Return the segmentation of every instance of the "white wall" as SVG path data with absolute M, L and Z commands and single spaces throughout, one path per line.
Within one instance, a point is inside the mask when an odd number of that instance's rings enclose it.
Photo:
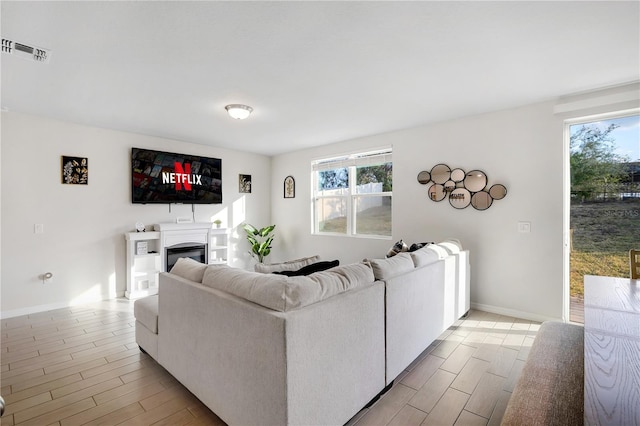
M 450 237 L 459 238 L 465 247 L 471 250 L 472 279 L 471 298 L 476 307 L 533 319 L 562 318 L 563 270 L 563 120 L 553 115 L 554 103 L 549 102 L 385 134 L 277 156 L 272 161 L 273 222 L 278 225 L 278 239 L 273 255 L 283 259 L 318 253 L 325 259 L 337 258 L 344 262 L 358 261 L 367 257 L 383 257 L 393 242 L 403 238 L 407 242 L 437 241 Z M 320 157 L 381 147 L 393 145 L 394 180 L 393 213 L 393 240 L 352 239 L 343 237 L 325 237 L 311 235 L 310 161 Z M 489 179 L 489 185 L 502 182 L 509 192 L 504 200 L 496 201 L 487 211 L 477 211 L 471 207 L 456 211 L 445 201 L 437 203 L 427 199 L 427 187 L 419 184 L 416 178 L 420 171 L 429 170 L 440 162 L 455 168 L 484 170 Z M 296 199 L 283 199 L 283 179 L 292 174 L 296 180 Z M 531 222 L 531 234 L 522 234 L 517 231 L 517 221 Z
M 195 205 L 195 221 L 210 221 L 219 217 L 224 225 L 235 227 L 230 256 L 233 266 L 249 266 L 248 244 L 236 227 L 245 221 L 263 226 L 271 221 L 269 208 L 271 200 L 271 158 L 264 156 L 141 135 L 70 124 L 50 119 L 2 111 L 2 192 L 1 231 L 2 239 L 1 310 L 4 317 L 74 304 L 86 300 L 97 300 L 125 294 L 125 246 L 123 233 L 133 231 L 137 220 L 147 224 L 175 221 L 177 217 L 192 217 L 191 205 L 163 205 L 135 205 L 131 203 L 130 148 L 138 147 L 221 158 L 223 174 L 223 205 Z M 89 185 L 61 185 L 61 155 L 89 157 Z M 252 194 L 238 193 L 238 177 L 239 173 L 252 175 Z M 53 272 L 54 280 L 45 286 L 37 277 L 44 272 Z M 34 234 L 35 223 L 44 225 L 44 234 Z

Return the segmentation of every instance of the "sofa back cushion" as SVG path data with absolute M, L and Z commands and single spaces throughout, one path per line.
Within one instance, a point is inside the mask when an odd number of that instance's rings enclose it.
M 293 271 L 298 270 L 303 267 L 317 262 L 321 259 L 319 255 L 314 256 L 301 258 L 280 263 L 267 264 L 257 263 L 254 268 L 256 272 L 265 273 L 269 273 L 285 271 Z
M 252 272 L 226 266 L 210 267 L 205 271 L 203 285 L 227 292 L 273 310 L 284 312 L 300 308 L 320 301 L 349 290 L 365 285 L 373 283 L 375 279 L 371 267 L 368 263 L 356 263 L 337 267 L 327 271 L 318 272 L 307 276 L 288 277 L 283 275 Z
M 440 260 L 444 258 L 443 254 L 437 249 L 434 250 L 433 244 L 432 244 L 410 253 L 410 255 L 416 268 L 431 264 Z
M 383 280 L 403 274 L 414 269 L 414 263 L 409 253 L 403 252 L 389 258 L 383 259 L 372 259 L 368 260 L 371 264 L 375 278 L 379 280 Z
M 170 273 L 177 275 L 188 280 L 200 283 L 202 282 L 205 271 L 207 269 L 207 265 L 204 264 L 190 258 L 179 258 L 171 270 Z

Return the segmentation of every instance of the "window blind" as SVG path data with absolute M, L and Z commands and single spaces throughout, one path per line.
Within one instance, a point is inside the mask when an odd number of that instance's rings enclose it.
M 392 162 L 392 151 L 390 147 L 389 149 L 367 153 L 354 154 L 354 155 L 319 160 L 312 162 L 312 171 L 319 171 L 346 168 L 353 166 L 359 167 L 379 165 Z

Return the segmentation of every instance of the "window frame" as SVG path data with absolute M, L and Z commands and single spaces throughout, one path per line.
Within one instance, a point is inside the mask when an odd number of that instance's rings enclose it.
M 361 168 L 389 163 L 393 164 L 392 157 L 392 147 L 354 153 L 337 157 L 317 159 L 311 162 L 311 183 L 312 187 L 311 194 L 311 235 L 334 236 L 357 238 L 380 239 L 392 239 L 391 231 L 388 235 L 357 233 L 357 214 L 356 207 L 359 199 L 378 197 L 388 197 L 392 207 L 393 194 L 393 188 L 389 191 L 362 193 L 357 193 L 357 169 Z M 331 198 L 342 199 L 345 207 L 346 229 L 344 233 L 340 232 L 320 231 L 321 220 L 318 210 L 319 201 Z M 323 194 L 319 187 L 319 172 L 326 170 L 337 170 L 343 168 L 348 169 L 348 187 L 338 189 L 340 193 Z M 391 209 L 390 226 L 393 226 L 392 208 Z M 393 166 L 391 173 L 393 174 Z

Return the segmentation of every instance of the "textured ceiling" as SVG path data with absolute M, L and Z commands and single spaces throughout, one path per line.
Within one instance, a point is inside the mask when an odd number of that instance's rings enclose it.
M 135 2 L 1 2 L 1 36 L 53 50 L 49 64 L 40 64 L 2 53 L 2 108 L 85 124 L 271 155 L 334 142 L 547 100 L 555 97 L 638 80 L 640 67 L 640 2 Z M 246 103 L 255 109 L 249 120 L 230 120 L 223 107 L 230 103 Z

